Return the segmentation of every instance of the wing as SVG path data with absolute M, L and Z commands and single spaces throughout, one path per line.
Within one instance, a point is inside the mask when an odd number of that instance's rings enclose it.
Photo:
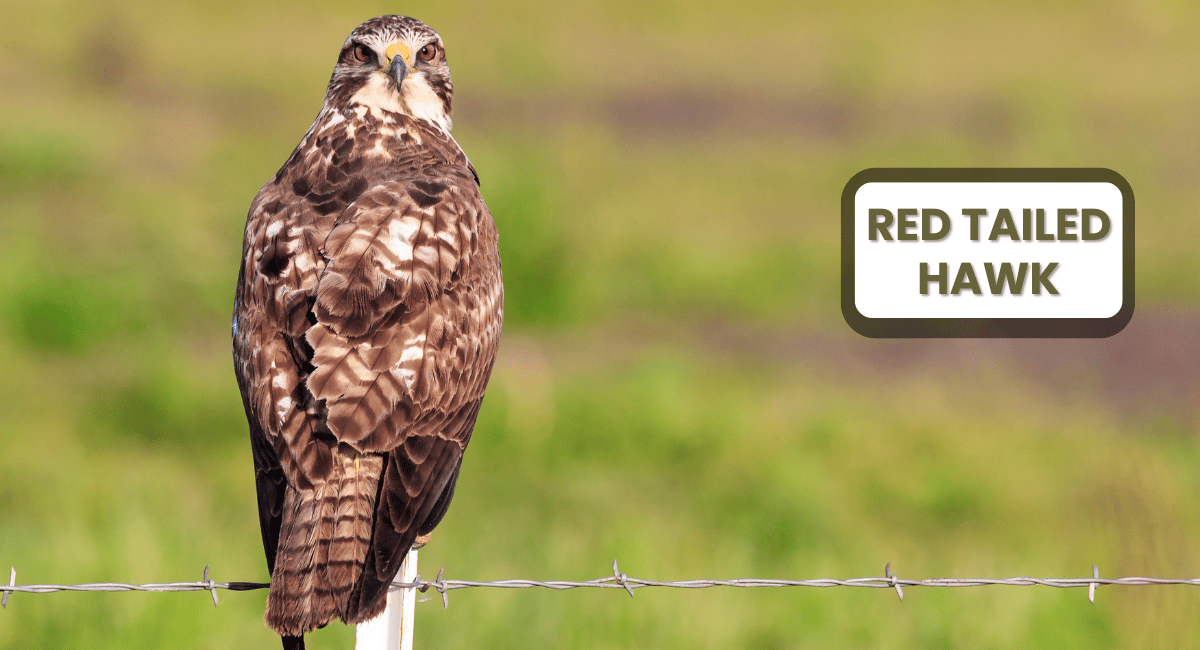
M 363 452 L 395 451 L 408 436 L 465 436 L 468 432 L 449 432 L 441 430 L 464 405 L 482 398 L 498 339 L 501 292 L 494 225 L 470 179 L 456 183 L 426 181 L 385 183 L 364 193 L 331 230 L 322 249 L 327 263 L 317 285 L 313 310 L 316 322 L 307 330 L 306 341 L 313 351 L 307 390 L 328 409 L 324 420 L 334 438 Z
M 300 199 L 286 187 L 269 183 L 251 207 L 235 324 L 235 354 L 249 414 L 275 448 L 279 462 L 293 485 L 304 488 L 322 480 L 329 470 L 328 446 L 313 442 L 345 443 L 364 453 L 385 453 L 399 446 L 406 436 L 432 434 L 440 414 L 449 419 L 462 405 L 482 395 L 498 339 L 502 301 L 495 228 L 471 178 L 461 168 L 446 166 L 442 182 L 427 180 L 385 182 L 364 191 L 335 215 L 324 205 Z
M 320 246 L 336 217 L 321 215 L 309 202 L 299 199 L 288 184 L 273 181 L 264 186 L 251 207 L 247 222 L 234 316 L 234 345 L 235 367 L 255 447 L 256 471 L 270 473 L 277 466 L 291 486 L 308 490 L 327 476 L 333 466 L 330 444 L 321 444 L 321 411 L 304 384 L 310 370 L 312 352 L 304 338 L 314 319 L 310 314 L 321 267 Z M 273 544 L 266 549 L 270 557 Z
M 370 550 L 357 593 L 358 604 L 371 604 L 391 580 L 416 536 L 433 528 L 444 513 L 486 386 L 499 338 L 502 297 L 495 228 L 471 178 L 454 168 L 444 178 L 382 184 L 364 193 L 333 227 L 322 248 L 326 264 L 317 286 L 312 312 L 316 322 L 307 330 L 306 341 L 313 351 L 307 386 L 313 398 L 325 406 L 324 424 L 335 439 L 364 452 L 387 453 Z M 353 595 L 349 618 L 372 614 L 356 610 Z

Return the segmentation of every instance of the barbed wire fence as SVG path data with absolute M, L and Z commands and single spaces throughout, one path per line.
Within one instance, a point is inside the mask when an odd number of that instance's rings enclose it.
M 415 589 L 423 593 L 433 589 L 441 595 L 444 607 L 448 607 L 448 591 L 472 588 L 493 588 L 514 589 L 539 588 L 562 590 L 582 588 L 623 589 L 633 598 L 636 589 L 655 587 L 685 589 L 701 589 L 717 587 L 750 588 L 782 588 L 793 587 L 824 588 L 841 587 L 894 589 L 902 601 L 906 587 L 960 588 L 998 585 L 1013 586 L 1040 586 L 1058 588 L 1088 588 L 1088 599 L 1094 603 L 1096 588 L 1100 586 L 1140 586 L 1181 585 L 1200 586 L 1200 578 L 1160 578 L 1135 576 L 1116 578 L 1100 578 L 1098 566 L 1094 564 L 1092 576 L 1083 578 L 1056 578 L 1014 577 L 997 579 L 987 578 L 932 578 L 916 579 L 902 578 L 892 573 L 890 561 L 885 567 L 884 576 L 840 579 L 822 578 L 800 580 L 751 578 L 662 581 L 630 577 L 621 571 L 614 559 L 611 576 L 583 581 L 512 579 L 484 581 L 444 579 L 444 566 L 435 580 L 426 580 L 417 575 L 413 582 L 392 582 L 392 589 Z M 217 590 L 246 591 L 269 588 L 269 583 L 253 582 L 217 582 L 210 577 L 210 568 L 205 566 L 202 581 L 134 584 L 107 582 L 64 585 L 56 584 L 16 584 L 16 569 L 12 567 L 8 584 L 0 584 L 0 605 L 6 608 L 11 593 L 39 594 L 66 591 L 97 592 L 179 592 L 210 591 L 215 606 L 219 604 Z

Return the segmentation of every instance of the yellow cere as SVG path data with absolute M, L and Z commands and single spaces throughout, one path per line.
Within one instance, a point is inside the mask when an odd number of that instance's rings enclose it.
M 400 55 L 403 59 L 406 65 L 411 66 L 411 52 L 409 47 L 403 42 L 395 42 L 388 46 L 385 51 L 387 65 L 390 65 L 391 61 L 396 55 Z

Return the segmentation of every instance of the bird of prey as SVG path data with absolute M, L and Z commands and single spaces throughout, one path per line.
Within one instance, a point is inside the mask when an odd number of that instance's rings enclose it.
M 249 209 L 235 302 L 232 339 L 236 374 L 250 426 L 262 538 L 271 579 L 265 622 L 284 638 L 284 648 L 303 648 L 303 635 L 337 618 L 354 625 L 382 613 L 387 589 L 417 537 L 429 534 L 447 510 L 490 374 L 501 333 L 503 293 L 496 226 L 480 194 L 476 170 L 451 135 L 452 84 L 441 37 L 424 23 L 401 15 L 370 19 L 352 31 L 341 49 L 319 114 L 287 161 L 261 189 Z

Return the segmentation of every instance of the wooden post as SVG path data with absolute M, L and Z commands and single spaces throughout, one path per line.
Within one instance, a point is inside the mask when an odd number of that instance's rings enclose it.
M 415 588 L 392 589 L 388 591 L 386 608 L 380 616 L 356 626 L 356 650 L 413 650 L 413 632 L 417 592 Z M 417 577 L 417 549 L 411 549 L 405 559 L 397 577 L 398 581 L 412 583 Z

